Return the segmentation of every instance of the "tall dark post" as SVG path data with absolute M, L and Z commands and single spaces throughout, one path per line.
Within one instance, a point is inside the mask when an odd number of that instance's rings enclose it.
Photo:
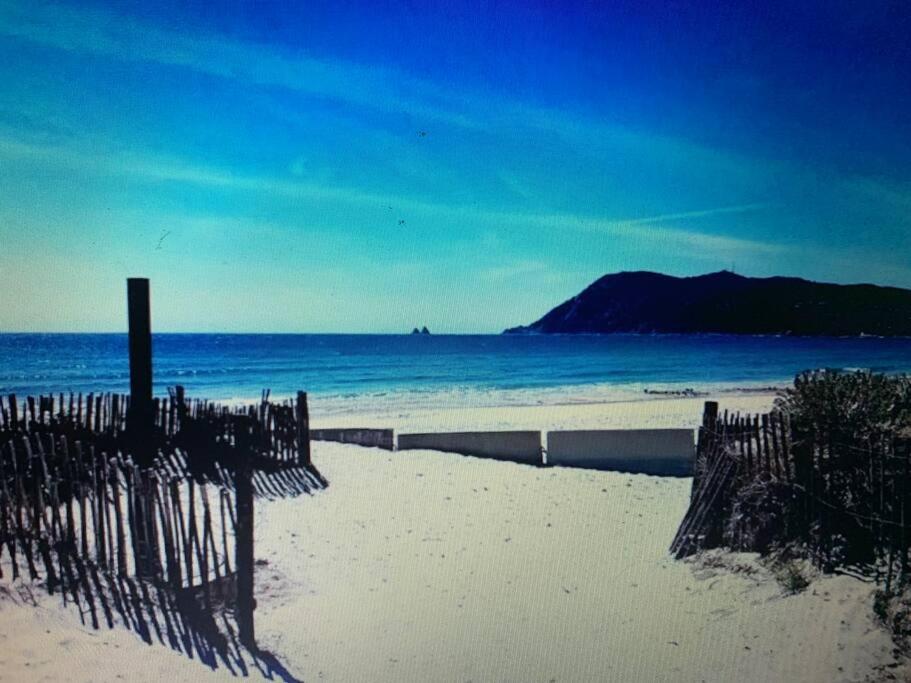
M 718 414 L 718 403 L 714 401 L 707 401 L 704 403 L 703 424 L 704 427 L 710 427 L 714 429 Z
M 127 282 L 128 298 L 130 379 L 130 404 L 127 427 L 130 432 L 140 437 L 145 437 L 151 433 L 154 419 L 152 393 L 152 361 L 150 295 L 149 280 L 145 278 L 129 278 Z
M 300 391 L 297 393 L 296 410 L 296 418 L 298 449 L 298 465 L 310 466 L 311 462 L 309 418 L 307 402 L 307 393 Z
M 693 473 L 693 480 L 691 490 L 691 501 L 695 499 L 696 494 L 702 482 L 702 468 L 706 466 L 705 457 L 710 451 L 715 440 L 715 432 L 718 414 L 718 403 L 713 401 L 706 401 L 704 405 L 703 420 L 698 432 Z
M 248 418 L 239 416 L 235 423 L 235 447 L 237 455 L 236 461 L 235 480 L 236 525 L 235 532 L 235 565 L 237 570 L 236 615 L 240 642 L 249 647 L 255 646 L 254 618 L 253 613 L 255 608 L 254 589 L 254 513 L 252 475 L 254 438 L 250 431 L 253 422 Z

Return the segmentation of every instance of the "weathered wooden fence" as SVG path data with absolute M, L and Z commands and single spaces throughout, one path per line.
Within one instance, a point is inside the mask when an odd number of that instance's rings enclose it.
M 874 434 L 849 442 L 841 439 L 829 429 L 793 425 L 788 415 L 777 410 L 765 415 L 718 414 L 717 403 L 707 402 L 698 436 L 696 468 L 690 506 L 672 542 L 671 551 L 678 559 L 707 548 L 725 546 L 745 550 L 764 550 L 772 543 L 802 542 L 818 565 L 830 569 L 839 564 L 862 566 L 889 587 L 895 575 L 908 576 L 911 534 L 911 442 L 904 435 Z
M 266 392 L 258 405 L 228 407 L 200 400 L 187 401 L 178 386 L 167 399 L 154 400 L 154 429 L 140 442 L 127 429 L 128 398 L 114 394 L 29 397 L 20 403 L 15 395 L 0 399 L 0 578 L 6 565 L 14 578 L 43 579 L 48 590 L 89 604 L 94 626 L 98 625 L 94 607 L 98 590 L 97 570 L 147 580 L 181 594 L 197 594 L 208 607 L 212 599 L 236 599 L 239 608 L 238 621 L 242 642 L 252 642 L 252 574 L 253 570 L 252 497 L 297 494 L 327 485 L 310 461 L 306 394 L 300 392 L 294 402 L 271 403 Z

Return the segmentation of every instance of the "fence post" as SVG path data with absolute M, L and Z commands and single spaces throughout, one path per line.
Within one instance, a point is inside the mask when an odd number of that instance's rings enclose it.
M 717 427 L 718 411 L 718 403 L 714 401 L 705 401 L 702 424 L 699 435 L 700 437 L 700 452 L 703 450 L 707 442 L 710 442 Z
M 811 543 L 810 532 L 812 526 L 815 507 L 813 484 L 814 471 L 813 452 L 813 445 L 809 433 L 803 425 L 797 424 L 789 419 L 788 423 L 789 429 L 788 440 L 790 445 L 789 450 L 793 464 L 795 481 L 803 492 L 802 521 L 802 534 L 805 541 L 809 544 Z M 812 548 L 815 558 L 816 549 Z
M 707 426 L 714 423 L 718 415 L 718 403 L 715 401 L 704 401 L 703 426 Z
M 306 392 L 297 391 L 296 414 L 296 420 L 298 447 L 298 465 L 310 466 L 311 462 L 309 421 L 309 417 Z
M 8 397 L 10 410 L 9 414 L 10 416 L 10 426 L 12 431 L 17 431 L 19 426 L 19 412 L 16 395 L 11 393 Z
M 699 429 L 698 433 L 691 491 L 691 500 L 695 495 L 701 482 L 700 460 L 702 456 L 707 453 L 715 437 L 714 433 L 717 428 L 718 410 L 718 403 L 714 401 L 705 401 L 702 423 Z
M 895 442 L 894 455 L 898 458 L 898 462 L 901 469 L 901 483 L 899 487 L 899 507 L 897 516 L 899 525 L 900 580 L 903 585 L 907 582 L 909 569 L 908 560 L 908 549 L 909 541 L 906 527 L 907 521 L 906 515 L 907 511 L 909 470 L 911 470 L 911 434 L 902 434 L 901 438 Z
M 249 647 L 255 646 L 255 638 L 253 613 L 255 608 L 254 589 L 254 515 L 252 478 L 254 438 L 250 431 L 254 421 L 240 417 L 235 422 L 235 447 L 237 455 L 235 477 L 236 526 L 235 533 L 235 564 L 237 571 L 237 616 L 239 641 Z
M 154 419 L 152 397 L 152 357 L 149 280 L 145 278 L 130 278 L 127 280 L 128 290 L 129 355 L 130 365 L 130 405 L 128 423 L 128 429 L 136 438 L 136 444 L 144 443 L 151 433 Z
M 172 422 L 171 428 L 172 434 L 176 434 L 186 427 L 187 409 L 185 398 L 185 388 L 181 385 L 176 385 L 174 392 L 174 402 L 175 406 L 174 414 L 176 417 L 176 421 Z

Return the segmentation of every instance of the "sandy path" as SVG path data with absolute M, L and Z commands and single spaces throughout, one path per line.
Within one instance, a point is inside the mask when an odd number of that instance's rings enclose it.
M 695 575 L 691 564 L 671 561 L 665 552 L 687 503 L 690 480 L 561 469 L 542 469 L 430 452 L 389 453 L 334 444 L 318 444 L 315 456 L 333 485 L 327 492 L 305 501 L 284 500 L 262 506 L 257 520 L 258 554 L 271 563 L 257 579 L 262 596 L 257 617 L 258 636 L 301 677 L 343 681 L 423 680 L 484 681 L 616 680 L 621 681 L 831 681 L 856 679 L 890 655 L 889 638 L 872 624 L 870 586 L 845 576 L 821 579 L 805 594 L 787 598 L 762 570 L 752 577 L 721 572 L 714 576 Z

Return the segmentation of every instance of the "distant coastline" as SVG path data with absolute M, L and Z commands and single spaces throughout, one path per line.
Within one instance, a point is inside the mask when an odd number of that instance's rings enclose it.
M 610 333 L 763 335 L 772 336 L 845 337 L 911 337 L 911 290 L 866 284 L 840 285 L 783 277 L 751 278 L 724 271 L 693 277 L 680 278 L 647 271 L 606 274 L 576 296 L 564 302 L 533 323 L 504 330 L 504 334 L 606 334 Z

